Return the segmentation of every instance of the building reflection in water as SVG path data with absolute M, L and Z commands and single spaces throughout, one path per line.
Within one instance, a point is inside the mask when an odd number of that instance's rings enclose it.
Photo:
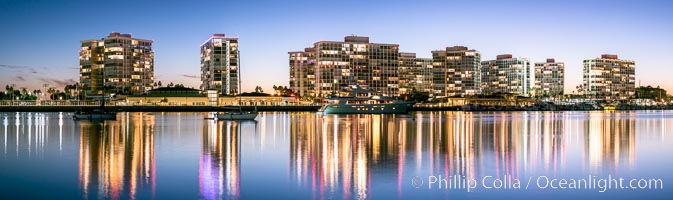
M 333 115 L 323 116 L 317 115 L 315 116 L 301 116 L 307 123 L 291 123 L 290 165 L 292 176 L 298 187 L 306 189 L 310 188 L 313 192 L 313 198 L 334 198 L 334 196 L 342 196 L 346 198 L 362 199 L 370 197 L 371 182 L 378 177 L 372 177 L 372 173 L 381 173 L 385 174 L 394 173 L 398 170 L 392 167 L 397 161 L 399 153 L 399 140 L 405 137 L 398 136 L 401 124 L 397 123 L 390 116 L 372 115 L 356 115 L 344 117 Z M 292 122 L 299 121 L 293 118 Z
M 584 147 L 587 162 L 591 172 L 595 173 L 602 172 L 609 173 L 617 172 L 620 166 L 634 167 L 635 155 L 635 122 L 637 121 L 632 119 L 636 117 L 634 112 L 615 112 L 608 115 L 602 115 L 598 113 L 594 113 L 588 114 L 591 120 L 584 121 L 585 135 Z
M 125 113 L 119 114 L 116 121 L 79 121 L 80 131 L 79 170 L 79 178 L 80 186 L 85 198 L 131 199 L 140 198 L 153 198 L 155 194 L 156 180 L 154 141 L 154 115 L 145 113 Z
M 226 121 L 206 120 L 204 126 L 202 138 L 202 146 L 199 167 L 199 186 L 200 198 L 205 199 L 236 199 L 240 198 L 240 126 L 241 122 L 233 121 Z
M 635 159 L 635 116 L 629 113 L 589 112 L 519 112 L 497 113 L 447 112 L 417 113 L 411 116 L 365 115 L 316 115 L 292 116 L 290 127 L 290 160 L 291 180 L 298 188 L 312 191 L 313 198 L 331 198 L 338 197 L 360 199 L 371 197 L 373 183 L 395 182 L 399 196 L 409 188 L 411 178 L 418 175 L 460 176 L 464 178 L 480 179 L 485 176 L 520 178 L 524 176 L 536 174 L 555 175 L 575 173 L 566 171 L 569 147 L 584 149 L 583 155 L 587 160 L 579 171 L 604 172 L 613 172 L 624 166 L 633 167 Z M 578 141 L 573 144 L 571 138 L 583 138 L 584 142 Z
M 639 143 L 641 156 L 651 154 L 643 146 L 653 144 L 662 145 L 667 128 L 671 126 L 671 113 L 666 111 L 608 112 L 421 112 L 406 116 L 378 115 L 321 115 L 301 113 L 261 113 L 253 134 L 246 135 L 261 145 L 251 147 L 251 153 L 264 152 L 264 148 L 274 149 L 284 148 L 289 137 L 289 175 L 291 186 L 311 193 L 313 199 L 351 198 L 355 199 L 403 196 L 411 192 L 410 179 L 415 176 L 441 175 L 446 176 L 456 175 L 474 178 L 510 175 L 516 177 L 541 174 L 574 177 L 579 175 L 622 172 L 636 169 L 636 139 Z M 154 114 L 144 113 L 123 113 L 114 121 L 95 122 L 89 121 L 71 121 L 65 114 L 49 113 L 2 113 L 2 161 L 11 159 L 38 160 L 59 158 L 62 148 L 64 155 L 68 155 L 69 142 L 79 142 L 78 179 L 85 198 L 129 199 L 154 197 L 156 183 L 154 130 L 155 124 Z M 241 198 L 241 166 L 241 123 L 235 122 L 204 120 L 199 163 L 199 192 L 202 199 Z M 160 128 L 171 128 L 164 121 L 158 121 Z
M 4 150 L 4 154 L 2 155 L 6 155 L 7 153 L 7 143 L 8 127 L 8 117 L 5 116 L 3 120 L 4 130 L 4 146 L 3 144 Z

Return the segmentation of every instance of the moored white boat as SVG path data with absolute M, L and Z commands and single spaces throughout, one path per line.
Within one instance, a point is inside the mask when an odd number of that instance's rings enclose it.
M 241 105 L 240 94 L 237 94 L 238 99 L 239 103 L 238 110 L 236 111 L 229 111 L 215 114 L 218 120 L 255 120 L 258 114 L 256 106 L 254 111 L 243 111 L 240 105 Z M 239 85 L 238 91 L 241 91 L 241 81 L 242 80 L 238 79 L 238 87 Z M 239 77 L 240 75 L 240 70 L 239 72 Z M 239 62 L 239 66 L 240 68 L 240 64 Z
M 409 112 L 409 108 L 411 108 L 415 102 L 411 101 L 405 101 L 399 100 L 393 97 L 384 96 L 375 91 L 362 89 L 358 86 L 352 86 L 349 96 L 333 97 L 327 98 L 328 104 L 327 104 L 320 108 L 319 113 L 324 114 L 405 114 Z

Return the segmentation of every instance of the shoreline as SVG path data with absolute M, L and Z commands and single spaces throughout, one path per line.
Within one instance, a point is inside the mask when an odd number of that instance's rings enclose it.
M 231 111 L 233 107 L 221 107 L 205 106 L 106 106 L 104 110 L 110 111 L 129 112 L 218 112 Z M 93 109 L 100 108 L 97 106 L 15 106 L 11 107 L 7 106 L 8 107 L 0 107 L 0 112 L 75 112 L 84 109 Z M 305 111 L 317 111 L 321 106 L 257 106 L 257 111 L 294 111 L 298 112 Z M 244 111 L 251 111 L 256 108 L 253 106 L 243 106 L 240 108 Z
M 106 106 L 104 110 L 124 112 L 215 112 L 232 111 L 231 107 L 195 106 Z M 477 110 L 464 110 L 462 106 L 449 106 L 437 107 L 415 106 L 408 111 L 455 111 L 478 112 L 501 111 L 505 112 L 522 111 L 599 111 L 605 109 L 578 109 L 569 107 L 555 108 L 527 109 L 520 107 L 488 107 Z M 0 112 L 75 112 L 84 109 L 95 109 L 99 106 L 0 106 Z M 257 106 L 257 111 L 270 111 L 293 112 L 317 112 L 321 106 Z M 673 106 L 641 106 L 624 108 L 620 109 L 618 108 L 613 110 L 673 110 Z M 242 110 L 247 111 L 255 110 L 255 106 L 241 106 Z

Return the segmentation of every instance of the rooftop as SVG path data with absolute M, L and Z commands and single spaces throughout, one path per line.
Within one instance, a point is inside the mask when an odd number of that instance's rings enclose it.
M 606 59 L 618 59 L 618 55 L 614 54 L 603 54 L 602 53 L 601 58 Z
M 446 50 L 447 51 L 461 51 L 468 50 L 468 48 L 464 46 L 455 46 L 451 47 L 447 47 Z
M 104 40 L 107 38 L 117 38 L 130 39 L 142 41 L 147 42 L 153 42 L 153 40 L 149 39 L 132 38 L 132 34 L 128 33 L 123 34 L 118 32 L 112 32 L 105 38 L 101 38 L 100 40 Z M 80 43 L 94 42 L 99 40 L 91 39 L 87 39 L 89 40 L 81 40 Z
M 500 54 L 502 55 L 497 55 L 496 59 L 500 60 L 501 59 L 508 59 L 512 58 L 512 54 Z
M 212 34 L 211 37 L 210 37 L 199 46 L 201 47 L 210 41 L 214 39 L 224 39 L 229 40 L 238 39 L 238 37 L 234 36 L 226 36 L 225 34 L 221 33 L 214 33 L 216 34 Z
M 369 37 L 363 36 L 345 36 L 344 39 L 345 42 L 352 42 L 365 43 L 369 43 Z
M 416 58 L 416 53 L 403 52 L 399 52 L 399 57 L 408 58 Z
M 314 42 L 314 46 L 318 44 L 319 43 L 366 43 L 384 45 L 398 45 L 399 47 L 399 44 L 379 43 L 372 43 L 369 41 L 369 37 L 365 36 L 345 36 L 344 39 L 344 41 L 320 41 Z

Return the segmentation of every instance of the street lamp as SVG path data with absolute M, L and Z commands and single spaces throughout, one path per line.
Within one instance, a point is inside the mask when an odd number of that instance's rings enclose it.
M 47 88 L 49 87 L 49 84 L 45 83 L 41 86 L 43 86 L 43 92 L 41 92 L 42 100 L 46 100 L 45 95 L 44 93 L 47 92 Z
M 14 88 L 16 88 L 16 84 L 11 84 L 12 92 L 11 94 L 10 94 L 12 98 L 10 99 L 14 99 L 15 95 L 13 94 L 15 94 L 14 90 L 15 92 Z M 18 100 L 18 97 L 16 97 L 16 100 Z

